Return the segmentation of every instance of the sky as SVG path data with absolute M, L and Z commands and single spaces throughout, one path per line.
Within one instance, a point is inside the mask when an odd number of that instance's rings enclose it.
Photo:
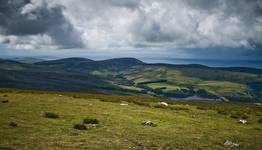
M 186 58 L 229 59 L 262 59 L 262 0 L 148 0 L 0 0 L 0 56 L 22 56 L 26 55 L 39 56 L 67 57 L 74 56 L 97 57 L 163 57 Z

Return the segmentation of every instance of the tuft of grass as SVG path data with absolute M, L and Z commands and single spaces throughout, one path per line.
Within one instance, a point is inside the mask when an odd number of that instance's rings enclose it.
M 149 103 L 137 101 L 133 101 L 134 104 L 142 106 L 150 106 Z
M 74 127 L 74 129 L 81 130 L 87 130 L 87 127 L 83 124 L 75 124 Z
M 13 122 L 11 122 L 10 121 L 9 126 L 14 127 L 14 128 L 18 126 L 17 123 Z
M 82 98 L 80 96 L 74 95 L 73 94 L 72 98 L 78 99 Z
M 227 111 L 223 110 L 218 110 L 217 113 L 223 115 L 228 115 L 229 113 Z
M 262 123 L 262 119 L 261 117 L 258 121 L 261 125 Z
M 44 116 L 47 118 L 55 119 L 59 118 L 59 115 L 52 112 L 46 112 Z
M 153 107 L 156 108 L 166 109 L 170 108 L 170 107 L 159 104 L 154 104 Z
M 256 112 L 256 114 L 255 112 L 256 116 L 262 116 L 262 113 L 260 112 Z
M 187 111 L 191 109 L 184 107 L 179 107 L 175 106 L 177 107 L 170 107 L 171 110 L 183 111 Z
M 93 118 L 85 118 L 83 121 L 84 124 L 99 124 L 99 121 L 97 119 Z
M 200 110 L 207 110 L 207 108 L 199 106 L 195 107 Z

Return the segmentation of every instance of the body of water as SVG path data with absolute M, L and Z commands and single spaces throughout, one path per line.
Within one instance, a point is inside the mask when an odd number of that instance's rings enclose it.
M 177 64 L 198 64 L 207 66 L 212 67 L 245 67 L 262 69 L 262 59 L 261 61 L 259 60 L 217 60 L 199 59 L 182 59 L 164 58 L 142 58 L 142 60 L 148 63 L 160 63 Z
M 222 102 L 222 100 L 220 99 L 215 99 L 202 97 L 197 95 L 192 95 L 194 96 L 184 97 L 186 98 L 172 97 L 168 97 L 172 100 L 176 100 L 187 101 L 200 101 L 215 102 Z

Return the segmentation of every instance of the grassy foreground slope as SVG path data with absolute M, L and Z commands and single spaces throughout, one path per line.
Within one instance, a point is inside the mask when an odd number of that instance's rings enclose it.
M 262 120 L 262 106 L 243 104 L 229 104 L 221 103 L 217 104 L 203 103 L 185 103 L 173 101 L 167 101 L 170 105 L 167 107 L 162 107 L 158 103 L 166 100 L 148 97 L 138 96 L 126 96 L 72 93 L 38 92 L 32 91 L 1 90 L 0 95 L 0 149 L 115 149 L 183 149 L 187 150 L 192 149 L 230 149 L 223 145 L 226 139 L 241 145 L 236 149 L 248 149 L 257 150 L 261 149 L 262 129 L 261 118 Z M 96 118 L 100 123 L 97 125 L 86 125 L 87 130 L 78 130 L 73 128 L 75 124 L 81 124 L 86 117 Z M 142 125 L 141 122 L 149 119 L 158 125 L 155 127 Z M 59 117 L 55 119 L 44 117 L 45 112 L 51 112 L 57 114 Z M 238 122 L 242 118 L 246 119 L 249 123 L 243 125 Z M 122 103 L 129 104 L 126 106 L 121 106 Z M 17 127 L 11 124 L 11 122 L 17 124 Z

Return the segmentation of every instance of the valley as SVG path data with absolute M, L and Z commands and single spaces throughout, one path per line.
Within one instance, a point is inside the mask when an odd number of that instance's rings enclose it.
M 181 100 L 185 99 L 190 100 L 190 98 L 212 100 L 216 101 L 235 102 L 261 102 L 262 92 L 261 94 L 262 70 L 249 68 L 213 68 L 200 65 L 181 65 L 159 64 L 148 64 L 133 58 L 122 58 L 99 61 L 95 61 L 84 58 L 65 58 L 65 59 L 46 61 L 42 61 L 34 63 L 27 63 L 8 60 L 0 60 L 0 81 L 0 87 L 7 88 L 35 89 L 42 90 L 63 91 L 90 92 L 124 94 L 133 95 L 131 94 L 148 95 Z

